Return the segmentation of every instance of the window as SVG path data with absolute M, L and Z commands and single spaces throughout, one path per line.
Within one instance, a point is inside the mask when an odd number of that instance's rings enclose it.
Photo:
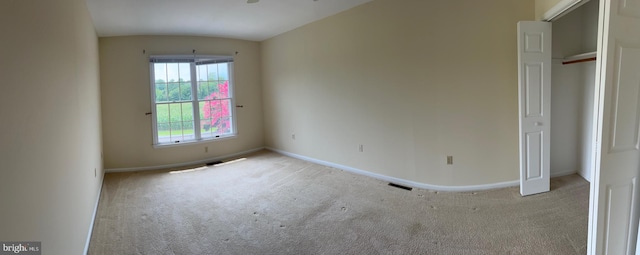
M 233 58 L 225 56 L 151 56 L 150 60 L 151 78 L 152 112 L 154 140 L 154 145 L 162 145 L 177 144 L 228 137 L 236 135 L 236 130 L 234 110 L 233 85 L 232 75 L 233 71 Z

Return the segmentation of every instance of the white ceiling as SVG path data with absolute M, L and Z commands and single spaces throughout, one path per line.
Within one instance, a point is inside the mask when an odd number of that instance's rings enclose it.
M 99 36 L 144 35 L 191 35 L 219 37 L 261 41 L 312 22 L 341 12 L 373 0 L 261 0 L 257 3 L 248 4 L 246 0 L 86 0 L 90 12 L 96 29 Z

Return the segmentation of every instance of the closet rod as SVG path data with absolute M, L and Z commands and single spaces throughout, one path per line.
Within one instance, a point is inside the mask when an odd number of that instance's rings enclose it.
M 579 59 L 580 60 L 564 61 L 562 63 L 563 65 L 570 64 L 585 62 L 594 61 L 596 60 L 596 57 L 591 57 L 593 58 Z

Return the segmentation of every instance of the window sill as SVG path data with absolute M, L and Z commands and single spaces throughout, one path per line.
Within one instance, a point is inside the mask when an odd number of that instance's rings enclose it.
M 237 137 L 237 134 L 229 134 L 231 135 L 226 135 L 214 138 L 210 138 L 198 140 L 184 141 L 177 143 L 167 143 L 153 144 L 153 147 L 156 149 L 164 148 L 168 148 L 184 146 L 201 144 L 227 140 L 234 139 Z

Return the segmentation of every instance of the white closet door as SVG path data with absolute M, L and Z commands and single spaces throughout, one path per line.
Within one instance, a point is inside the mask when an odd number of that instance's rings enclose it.
M 594 164 L 596 168 L 591 185 L 591 199 L 589 233 L 589 254 L 635 254 L 638 230 L 639 204 L 638 184 L 640 175 L 640 0 L 601 0 L 600 6 L 598 40 L 598 51 L 596 73 L 597 88 L 595 97 L 597 118 L 595 118 L 596 132 L 596 140 Z
M 640 249 L 637 248 L 640 247 L 640 233 L 639 233 L 637 238 L 638 238 L 636 245 L 636 255 L 640 255 Z M 640 229 L 640 226 L 639 227 Z
M 546 192 L 550 190 L 550 119 L 551 95 L 550 91 L 551 75 L 551 38 L 552 24 L 547 22 L 521 21 L 518 24 L 518 40 L 519 112 L 520 168 L 520 191 L 523 196 Z

